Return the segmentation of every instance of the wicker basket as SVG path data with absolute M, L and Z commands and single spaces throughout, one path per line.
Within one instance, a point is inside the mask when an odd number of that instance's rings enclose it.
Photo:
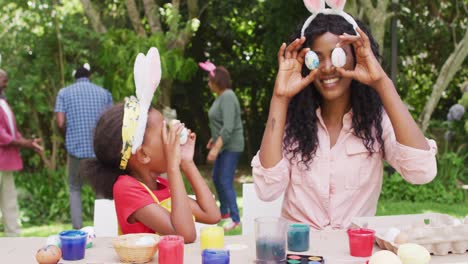
M 113 240 L 113 246 L 119 257 L 122 262 L 131 263 L 145 263 L 151 261 L 153 257 L 157 250 L 157 246 L 160 239 L 158 235 L 154 234 L 148 234 L 131 234 L 123 235 L 118 237 Z M 154 245 L 138 245 L 137 242 L 141 237 L 153 237 L 156 242 Z

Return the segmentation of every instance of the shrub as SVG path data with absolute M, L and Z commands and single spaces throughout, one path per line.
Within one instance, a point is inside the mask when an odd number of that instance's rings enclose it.
M 18 193 L 18 199 L 20 210 L 20 217 L 23 224 L 27 226 L 48 224 L 51 222 L 71 222 L 70 218 L 68 180 L 64 166 L 56 171 L 51 171 L 45 170 L 34 172 L 28 172 L 24 171 L 15 174 L 15 181 Z M 89 185 L 85 185 L 82 190 L 83 212 L 83 221 L 91 220 L 93 215 L 94 198 L 94 194 Z

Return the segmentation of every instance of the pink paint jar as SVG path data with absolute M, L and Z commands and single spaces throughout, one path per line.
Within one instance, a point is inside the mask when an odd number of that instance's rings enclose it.
M 159 249 L 158 258 L 158 264 L 183 264 L 184 260 L 184 238 L 181 236 L 172 235 L 168 235 L 162 237 L 158 244 L 158 251 Z
M 375 235 L 375 231 L 370 229 L 360 228 L 354 229 L 348 229 L 347 232 L 349 240 L 350 255 L 356 257 L 368 257 L 372 255 L 373 246 L 374 242 Z

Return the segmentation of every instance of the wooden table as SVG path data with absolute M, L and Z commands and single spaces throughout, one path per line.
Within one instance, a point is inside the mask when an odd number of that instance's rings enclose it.
M 310 251 L 303 253 L 310 255 L 317 255 L 324 256 L 327 264 L 364 264 L 368 258 L 357 258 L 349 256 L 348 240 L 345 231 L 321 231 L 319 232 L 311 232 L 311 240 Z M 45 244 L 46 238 L 40 237 L 31 237 L 29 238 L 0 238 L 0 263 L 14 263 L 23 264 L 36 263 L 35 258 L 36 251 Z M 86 250 L 85 260 L 77 261 L 61 261 L 58 263 L 85 263 L 87 264 L 120 263 L 117 255 L 112 247 L 111 242 L 112 238 L 101 237 L 95 239 L 93 247 Z M 231 250 L 231 264 L 239 264 L 254 263 L 255 255 L 255 241 L 253 237 L 235 236 L 227 236 L 225 239 L 226 246 L 235 246 L 244 245 L 248 248 L 237 250 Z M 457 264 L 468 264 L 468 253 L 463 254 L 451 254 L 444 256 L 432 256 L 430 264 L 440 264 L 444 263 Z M 198 242 L 185 246 L 184 263 L 195 264 L 201 263 L 201 253 Z M 151 263 L 157 263 L 157 254 Z M 380 250 L 376 245 L 373 252 Z

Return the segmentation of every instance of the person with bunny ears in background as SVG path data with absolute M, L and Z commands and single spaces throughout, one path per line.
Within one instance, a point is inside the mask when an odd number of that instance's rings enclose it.
M 241 155 L 244 149 L 244 138 L 240 104 L 236 95 L 231 88 L 231 78 L 227 68 L 220 66 L 216 66 L 211 62 L 207 61 L 198 63 L 200 67 L 209 73 L 209 78 L 208 85 L 211 92 L 217 95 L 209 110 L 208 115 L 210 123 L 211 137 L 206 147 L 210 150 L 206 160 L 214 163 L 212 177 L 219 199 L 222 218 L 221 224 L 226 232 L 234 229 L 240 225 L 240 218 L 234 186 L 234 180 L 236 168 Z
M 382 185 L 383 159 L 399 172 L 406 181 L 413 184 L 429 183 L 436 175 L 437 171 L 435 155 L 438 150 L 435 141 L 426 139 L 400 98 L 394 85 L 382 68 L 379 62 L 378 46 L 365 25 L 356 21 L 343 10 L 345 0 L 326 0 L 330 8 L 326 8 L 324 0 L 304 0 L 305 5 L 312 14 L 297 32 L 288 45 L 282 44 L 277 54 L 279 66 L 270 106 L 269 115 L 259 152 L 252 160 L 253 174 L 256 192 L 261 199 L 267 201 L 273 200 L 285 193 L 282 209 L 282 216 L 290 221 L 307 223 L 314 229 L 344 229 L 349 227 L 353 217 L 374 216 Z
M 92 141 L 93 130 L 100 115 L 113 104 L 112 96 L 109 91 L 95 84 L 90 81 L 91 71 L 89 64 L 86 64 L 78 68 L 73 74 L 75 79 L 75 83 L 60 90 L 57 95 L 55 107 L 56 126 L 63 132 L 65 132 L 65 146 L 68 153 L 67 168 L 69 191 L 69 199 L 71 219 L 73 228 L 78 229 L 82 228 L 82 207 L 81 192 L 83 181 L 78 175 L 81 160 L 94 157 Z
M 163 235 L 175 234 L 184 237 L 185 243 L 193 243 L 196 238 L 195 221 L 208 224 L 216 224 L 220 219 L 220 213 L 212 194 L 193 161 L 196 135 L 186 128 L 183 123 L 173 121 L 169 129 L 160 111 L 150 107 L 154 92 L 159 84 L 161 76 L 160 58 L 157 48 L 151 48 L 146 55 L 138 54 L 134 66 L 134 76 L 137 96 L 126 98 L 125 103 L 114 106 L 105 112 L 98 121 L 94 134 L 94 150 L 97 158 L 85 160 L 79 174 L 89 179 L 92 186 L 96 192 L 105 198 L 114 199 L 120 234 L 137 233 L 157 233 Z M 196 196 L 196 201 L 188 197 L 182 177 L 181 170 L 187 178 Z M 163 173 L 167 173 L 167 180 L 159 176 Z

